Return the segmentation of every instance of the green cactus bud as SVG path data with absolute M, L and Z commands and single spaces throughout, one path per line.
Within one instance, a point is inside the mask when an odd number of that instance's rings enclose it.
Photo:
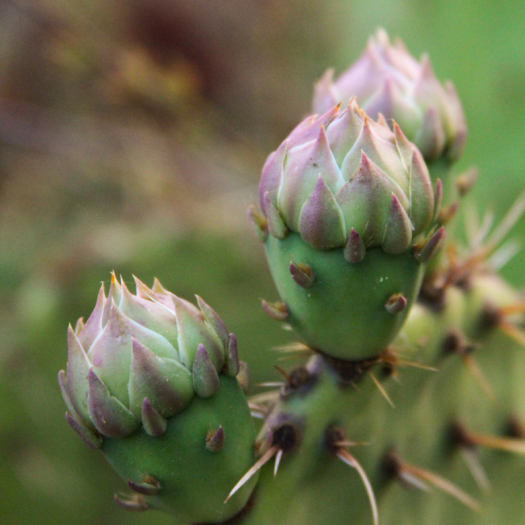
M 255 433 L 247 400 L 236 377 L 242 368 L 238 359 L 236 340 L 213 309 L 197 296 L 199 308 L 168 292 L 157 281 L 151 290 L 137 279 L 137 294 L 132 295 L 123 282 L 118 283 L 113 274 L 107 299 L 102 285 L 94 311 L 85 324 L 81 319 L 75 329 L 68 329 L 68 370 L 59 372 L 59 383 L 67 407 L 66 420 L 89 447 L 101 449 L 110 463 L 136 494 L 130 497 L 115 497 L 119 505 L 130 510 L 160 509 L 176 515 L 184 522 L 217 523 L 229 520 L 244 508 L 256 482 L 256 477 L 225 504 L 229 490 L 253 461 Z
M 257 481 L 257 474 L 224 504 L 225 500 L 231 489 L 254 462 L 253 445 L 255 440 L 254 429 L 246 399 L 235 379 L 221 373 L 217 392 L 209 398 L 195 397 L 185 410 L 171 418 L 167 419 L 165 432 L 159 437 L 152 438 L 144 428 L 123 439 L 104 438 L 102 451 L 112 466 L 134 491 L 145 494 L 141 485 L 148 476 L 158 481 L 159 488 L 156 493 L 143 498 L 149 507 L 173 514 L 183 523 L 223 523 L 239 513 L 245 506 Z M 132 484 L 140 485 L 138 491 Z
M 384 350 L 400 328 L 417 293 L 422 274 L 422 265 L 436 250 L 426 246 L 425 232 L 433 219 L 435 199 L 426 166 L 417 148 L 409 142 L 395 122 L 392 131 L 387 126 L 372 121 L 357 105 L 354 100 L 341 112 L 337 106 L 320 117 L 310 117 L 300 124 L 268 159 L 263 170 L 260 186 L 260 206 L 267 220 L 269 234 L 265 241 L 270 268 L 283 303 L 262 303 L 270 317 L 288 322 L 309 347 L 337 358 L 351 360 L 370 358 Z M 434 249 L 439 243 L 432 236 Z M 389 303 L 391 297 L 398 298 L 397 302 Z M 415 255 L 413 246 L 419 250 Z
M 345 103 L 352 97 L 356 96 L 359 104 L 374 120 L 382 115 L 384 119 L 397 121 L 409 139 L 415 143 L 422 153 L 426 161 L 431 161 L 443 156 L 454 161 L 461 156 L 466 136 L 466 124 L 462 107 L 452 82 L 447 82 L 443 87 L 436 79 L 427 56 L 423 56 L 419 62 L 407 51 L 403 43 L 398 40 L 392 45 L 385 30 L 379 29 L 375 36 L 370 37 L 366 50 L 357 61 L 334 81 L 333 70 L 328 70 L 316 85 L 313 103 L 313 112 L 323 113 L 338 103 Z

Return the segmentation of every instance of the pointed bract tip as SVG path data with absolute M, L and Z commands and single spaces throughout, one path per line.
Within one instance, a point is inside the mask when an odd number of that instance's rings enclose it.
M 74 329 L 74 333 L 78 336 L 78 335 L 84 326 L 84 321 L 83 317 L 80 317 L 77 321 L 77 322 Z M 70 327 L 72 326 L 70 325 L 69 325 Z
M 239 384 L 244 394 L 247 395 L 249 390 L 250 378 L 249 370 L 247 364 L 243 361 L 239 361 L 240 368 L 238 373 L 236 377 Z
M 345 231 L 344 220 L 341 209 L 333 193 L 319 173 L 316 185 L 312 192 L 304 204 L 301 210 L 299 222 L 299 231 L 302 237 L 308 244 L 316 249 L 323 250 L 343 246 L 345 241 Z
M 434 76 L 434 74 L 431 62 L 428 53 L 423 53 L 420 58 L 421 72 L 420 71 L 421 77 L 422 78 L 426 78 L 426 79 L 435 77 Z
M 323 74 L 319 81 L 316 83 L 319 84 L 326 83 L 327 85 L 331 85 L 333 81 L 335 72 L 334 68 L 328 68 Z
M 254 231 L 259 240 L 264 243 L 266 241 L 268 234 L 268 223 L 265 217 L 258 211 L 254 205 L 250 205 L 247 210 L 247 215 Z
M 265 192 L 263 198 L 264 207 L 264 211 L 267 221 L 268 232 L 274 237 L 280 239 L 285 238 L 288 234 L 288 229 L 285 224 L 281 216 L 279 211 L 275 205 L 270 198 L 269 192 Z
M 225 435 L 223 427 L 222 428 L 222 424 L 215 432 L 211 431 L 206 438 L 206 448 L 211 452 L 217 453 L 223 448 L 225 440 Z
M 116 278 L 114 270 L 111 274 L 111 283 L 108 291 L 108 295 L 103 308 L 101 321 L 102 327 L 107 323 L 114 305 L 120 302 L 122 293 L 122 289 Z M 97 302 L 97 308 L 98 306 L 98 300 Z
M 65 414 L 65 418 L 67 422 L 71 427 L 85 443 L 89 447 L 96 450 L 101 448 L 103 443 L 102 436 L 97 432 L 89 428 L 81 421 L 67 412 Z
M 459 175 L 456 181 L 456 186 L 458 190 L 460 196 L 463 197 L 467 195 L 476 183 L 478 176 L 478 170 L 475 168 L 471 168 Z
M 392 122 L 392 129 L 393 129 L 396 141 L 405 144 L 409 143 L 408 139 L 407 138 L 400 127 L 394 119 Z
M 57 378 L 61 394 L 66 405 L 67 410 L 76 415 L 76 411 L 72 403 L 67 387 L 67 379 L 65 370 L 60 370 Z
M 442 224 L 446 224 L 452 220 L 456 214 L 458 210 L 458 202 L 453 202 L 447 207 L 441 209 L 438 215 L 438 221 Z
M 356 108 L 358 108 L 357 102 L 357 98 L 356 96 L 352 96 L 348 101 L 348 102 L 346 110 L 355 112 Z
M 394 294 L 390 296 L 385 305 L 385 309 L 391 314 L 395 314 L 399 313 L 405 309 L 407 305 L 407 299 L 400 293 Z
M 361 150 L 360 163 L 360 164 L 359 168 L 363 171 L 369 171 L 371 166 L 370 161 L 370 160 L 364 151 L 365 150 Z
M 151 299 L 151 294 L 152 290 L 149 289 L 139 278 L 134 275 L 131 277 L 133 277 L 135 284 L 136 292 L 136 296 L 145 299 Z
M 284 302 L 267 302 L 266 300 L 262 300 L 261 303 L 263 309 L 267 315 L 273 319 L 280 321 L 284 321 L 288 318 L 289 314 L 288 310 Z
M 229 336 L 226 371 L 227 375 L 231 377 L 236 377 L 240 370 L 240 366 L 238 357 L 238 353 L 236 336 L 232 332 Z
M 342 102 L 338 102 L 337 104 L 332 107 L 332 108 L 321 115 L 316 120 L 321 123 L 321 127 L 323 127 L 323 128 L 329 124 L 338 114 L 340 109 L 341 103 Z
M 445 231 L 443 226 L 437 230 L 429 239 L 425 240 L 423 245 L 418 244 L 414 248 L 414 256 L 416 260 L 421 263 L 425 263 L 429 261 L 442 247 L 444 241 L 445 235 Z
M 127 481 L 129 487 L 136 493 L 148 496 L 152 496 L 157 494 L 161 488 L 160 482 L 151 476 L 145 475 L 140 483 L 136 483 L 131 480 Z
M 375 35 L 375 40 L 382 45 L 386 46 L 390 46 L 390 42 L 388 34 L 386 30 L 382 27 L 378 27 L 376 30 Z
M 411 244 L 413 226 L 407 213 L 394 193 L 392 193 L 390 210 L 387 224 L 381 246 L 383 250 L 387 253 L 396 255 L 404 252 Z
M 424 116 L 419 129 L 414 140 L 427 162 L 435 160 L 442 154 L 446 141 L 446 135 L 441 117 L 435 106 L 430 106 L 427 110 Z
M 380 111 L 377 118 L 377 122 L 381 125 L 389 129 L 388 123 L 386 119 L 382 113 Z
M 310 288 L 314 283 L 315 278 L 313 272 L 311 268 L 308 264 L 302 263 L 297 264 L 293 261 L 290 261 L 289 268 L 290 273 L 293 279 L 297 284 L 303 288 Z
M 129 495 L 115 494 L 114 496 L 114 500 L 117 505 L 125 510 L 130 511 L 140 512 L 148 510 L 149 506 L 142 495 L 136 494 Z
M 217 391 L 219 387 L 219 379 L 218 374 L 203 344 L 200 343 L 196 352 L 193 364 L 193 383 L 195 391 L 200 398 L 207 398 L 213 396 Z
M 226 350 L 228 346 L 229 342 L 229 334 L 227 329 L 224 323 L 220 317 L 200 296 L 196 295 L 198 306 L 203 315 L 207 322 L 213 329 L 220 340 L 224 349 Z
M 154 279 L 153 287 L 152 285 L 152 291 L 159 294 L 164 294 L 168 293 L 167 291 L 160 281 L 156 276 Z
M 153 437 L 159 437 L 165 433 L 167 428 L 167 420 L 157 411 L 146 397 L 143 401 L 141 412 L 141 419 L 146 433 Z
M 364 242 L 361 236 L 352 228 L 346 245 L 344 249 L 344 256 L 347 261 L 354 264 L 361 262 L 364 258 L 366 254 L 366 247 Z
M 442 200 L 443 198 L 443 185 L 441 179 L 437 178 L 435 185 L 434 192 L 434 211 L 432 221 L 433 224 L 437 220 L 441 211 Z

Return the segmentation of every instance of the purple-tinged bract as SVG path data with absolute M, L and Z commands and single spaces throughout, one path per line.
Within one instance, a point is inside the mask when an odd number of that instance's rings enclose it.
M 218 375 L 223 372 L 235 376 L 239 368 L 236 352 L 232 352 L 230 340 L 235 336 L 229 334 L 219 316 L 199 297 L 199 308 L 167 291 L 156 281 L 152 290 L 136 279 L 137 294 L 132 294 L 123 281 L 119 284 L 113 275 L 107 298 L 102 285 L 95 308 L 86 323 L 81 320 L 68 330 L 68 369 L 59 373 L 59 381 L 64 399 L 68 408 L 68 422 L 90 446 L 100 447 L 102 436 L 116 438 L 128 436 L 142 425 L 147 433 L 156 437 L 164 432 L 167 419 L 184 410 L 195 394 L 201 397 L 211 397 L 219 387 Z

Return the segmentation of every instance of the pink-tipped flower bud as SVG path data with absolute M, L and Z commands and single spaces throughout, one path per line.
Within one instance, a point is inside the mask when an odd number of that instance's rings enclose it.
M 375 123 L 352 99 L 343 110 L 335 106 L 322 115 L 309 117 L 295 128 L 277 150 L 270 155 L 263 169 L 259 190 L 262 215 L 257 222 L 264 225 L 266 234 L 259 236 L 265 243 L 268 262 L 282 302 L 275 303 L 263 302 L 263 307 L 272 318 L 288 323 L 308 347 L 336 358 L 348 360 L 370 359 L 386 349 L 399 330 L 419 289 L 425 262 L 414 257 L 413 245 L 422 241 L 432 221 L 436 201 L 426 165 L 420 152 L 406 137 L 395 122 L 389 127 L 383 119 Z M 393 296 L 399 298 L 394 306 L 388 302 Z
M 311 117 L 297 127 L 276 151 L 270 155 L 263 170 L 260 186 L 260 205 L 266 219 L 269 235 L 283 240 L 289 231 L 298 233 L 311 247 L 321 250 L 343 247 L 348 243 L 352 231 L 360 237 L 367 248 L 381 247 L 387 253 L 396 254 L 406 251 L 413 239 L 426 229 L 433 215 L 434 198 L 427 168 L 417 148 L 410 143 L 395 122 L 392 131 L 388 126 L 372 121 L 353 99 L 342 112 L 337 105 L 320 117 Z
M 68 362 L 66 371 L 60 374 L 59 379 L 70 417 L 83 432 L 81 436 L 92 444 L 97 442 L 92 436 L 124 437 L 132 433 L 142 425 L 150 435 L 158 435 L 165 426 L 165 420 L 184 410 L 194 396 L 209 397 L 215 393 L 219 385 L 218 374 L 231 369 L 236 371 L 236 363 L 227 363 L 234 357 L 228 352 L 230 336 L 219 316 L 199 297 L 199 308 L 167 291 L 157 282 L 151 290 L 137 279 L 137 292 L 134 296 L 123 282 L 119 283 L 113 275 L 107 298 L 102 287 L 94 310 L 85 324 L 81 321 L 68 331 Z
M 68 330 L 68 368 L 59 373 L 59 384 L 67 407 L 66 420 L 89 447 L 101 450 L 105 457 L 134 493 L 126 496 L 116 495 L 114 500 L 125 509 L 138 511 L 156 509 L 174 514 L 177 523 L 207 523 L 226 522 L 241 512 L 246 505 L 257 481 L 256 474 L 225 504 L 226 495 L 254 461 L 255 431 L 244 389 L 248 370 L 238 359 L 236 337 L 229 333 L 217 313 L 198 296 L 197 307 L 165 290 L 158 281 L 150 288 L 136 279 L 136 294 L 132 294 L 123 282 L 119 283 L 113 274 L 107 298 L 102 285 L 95 308 L 86 323 L 81 320 Z
M 407 137 L 419 148 L 427 162 L 444 156 L 452 162 L 461 156 L 467 131 L 463 108 L 451 81 L 442 86 L 435 76 L 426 54 L 418 61 L 409 53 L 401 41 L 397 39 L 392 45 L 385 30 L 381 29 L 369 39 L 367 47 L 359 59 L 338 77 L 334 81 L 333 70 L 328 70 L 315 86 L 313 105 L 313 112 L 322 113 L 339 103 L 346 104 L 351 97 L 356 97 L 359 104 L 372 118 L 377 119 L 381 116 L 390 124 L 393 120 L 397 122 Z

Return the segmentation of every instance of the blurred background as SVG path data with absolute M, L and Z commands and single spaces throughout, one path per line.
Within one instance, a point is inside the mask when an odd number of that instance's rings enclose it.
M 265 158 L 309 110 L 313 83 L 331 65 L 339 73 L 361 54 L 368 35 L 379 26 L 402 38 L 413 55 L 429 52 L 438 78 L 453 79 L 464 105 L 470 128 L 466 151 L 456 170 L 477 166 L 481 177 L 471 198 L 481 212 L 492 209 L 500 218 L 525 185 L 525 2 L 518 0 L 263 0 L 0 0 L 0 481 L 1 520 L 5 524 L 169 524 L 169 517 L 154 513 L 126 514 L 113 503 L 112 494 L 125 487 L 99 455 L 85 447 L 66 423 L 55 374 L 66 365 L 66 326 L 91 312 L 101 280 L 108 283 L 111 269 L 131 283 L 133 273 L 149 285 L 155 275 L 168 289 L 189 300 L 197 292 L 216 309 L 239 340 L 241 356 L 249 362 L 254 382 L 273 379 L 276 354 L 270 349 L 292 339 L 261 312 L 259 298 L 276 299 L 262 251 L 246 220 L 245 207 L 255 201 L 258 178 Z M 502 271 L 513 284 L 522 286 L 525 252 L 520 252 Z M 514 238 L 525 238 L 524 219 L 513 231 Z

